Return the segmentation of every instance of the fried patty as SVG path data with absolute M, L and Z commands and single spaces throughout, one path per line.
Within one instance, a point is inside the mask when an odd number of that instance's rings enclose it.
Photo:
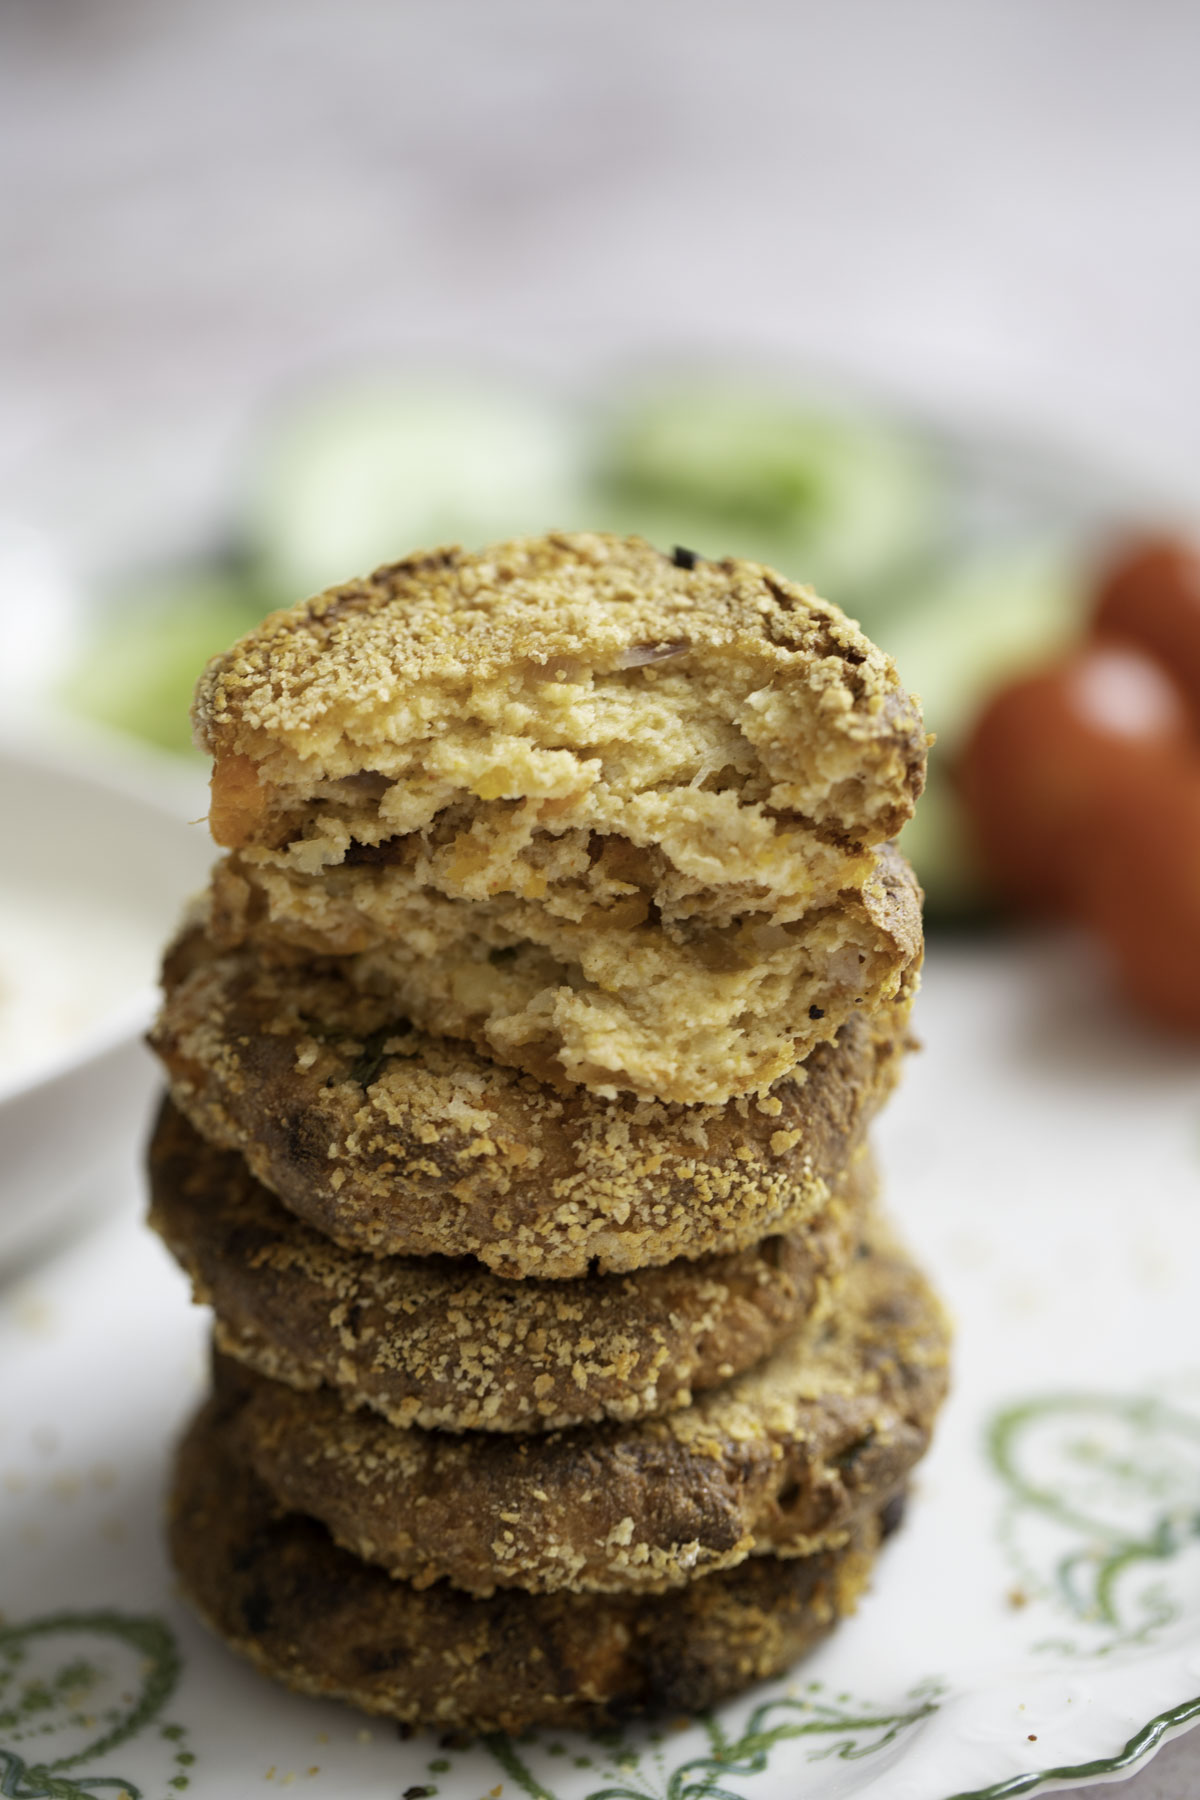
M 216 1309 L 215 1339 L 222 1352 L 298 1389 L 329 1384 L 348 1407 L 366 1405 L 399 1426 L 515 1432 L 541 1431 L 609 1418 L 625 1421 L 679 1409 L 699 1393 L 755 1364 L 797 1326 L 827 1310 L 852 1251 L 865 1201 L 876 1184 L 865 1148 L 857 1154 L 837 1197 L 805 1228 L 736 1253 L 631 1273 L 554 1282 L 505 1280 L 471 1259 L 385 1257 L 345 1250 L 300 1221 L 253 1178 L 240 1155 L 207 1144 L 167 1100 L 150 1144 L 151 1222 L 192 1278 L 195 1297 Z
M 271 617 L 207 669 L 196 695 L 197 738 L 215 757 L 211 819 L 215 839 L 235 852 L 218 876 L 218 912 L 229 948 L 262 934 L 320 954 L 361 954 L 414 1025 L 468 1038 L 487 1055 L 551 1082 L 695 1104 L 766 1090 L 860 1008 L 889 1001 L 920 954 L 919 896 L 903 859 L 877 849 L 907 821 L 924 780 L 925 739 L 919 711 L 885 655 L 833 606 L 760 565 L 730 560 L 679 565 L 638 539 L 583 535 L 526 539 L 472 555 L 454 549 L 417 556 Z
M 261 1670 L 308 1694 L 344 1699 L 368 1711 L 444 1729 L 521 1731 L 530 1726 L 595 1727 L 644 1710 L 694 1714 L 784 1668 L 819 1641 L 854 1605 L 866 1583 L 882 1529 L 879 1515 L 863 1515 L 841 1546 L 787 1561 L 764 1555 L 664 1596 L 533 1594 L 511 1589 L 481 1600 L 442 1583 L 419 1590 L 348 1554 L 315 1520 L 282 1509 L 235 1452 L 219 1402 L 210 1402 L 196 1419 L 178 1455 L 170 1507 L 170 1552 L 185 1594 L 216 1633 Z
M 657 903 L 631 884 L 634 857 L 623 851 L 609 907 L 572 908 L 580 916 L 545 923 L 544 908 L 506 896 L 483 898 L 440 894 L 431 876 L 429 848 L 412 833 L 369 862 L 300 872 L 242 855 L 219 864 L 213 876 L 213 929 L 222 947 L 291 945 L 311 953 L 354 956 L 360 977 L 390 992 L 396 1005 L 418 1026 L 469 1041 L 485 1056 L 510 1064 L 559 1089 L 578 1083 L 596 1092 L 719 1104 L 735 1094 L 762 1090 L 802 1059 L 858 1006 L 875 1007 L 893 997 L 922 954 L 919 890 L 909 864 L 891 845 L 879 852 L 867 877 L 793 921 L 776 922 L 766 910 L 701 930 L 648 922 Z M 457 834 L 444 846 L 447 856 L 463 854 Z
M 796 1231 L 823 1210 L 866 1126 L 897 1080 L 912 992 L 874 1014 L 858 1013 L 768 1095 L 719 1107 L 601 1098 L 582 1089 L 555 1091 L 454 1041 L 418 1031 L 343 960 L 263 958 L 251 949 L 222 953 L 194 926 L 169 951 L 164 970 L 165 1003 L 151 1037 L 178 1107 L 210 1143 L 242 1153 L 255 1176 L 303 1219 L 340 1244 L 381 1254 L 473 1256 L 502 1276 L 566 1279 L 739 1251 L 772 1233 Z
M 533 1591 L 659 1591 L 737 1564 L 754 1552 L 801 1555 L 844 1543 L 855 1523 L 901 1487 L 926 1446 L 946 1385 L 947 1335 L 940 1309 L 918 1271 L 875 1227 L 861 1247 L 833 1315 L 808 1332 L 797 1333 L 760 1366 L 665 1417 L 523 1437 L 400 1430 L 376 1415 L 348 1411 L 330 1388 L 303 1393 L 217 1356 L 217 1384 L 229 1403 L 231 1441 L 282 1506 L 316 1517 L 353 1553 L 420 1587 L 442 1578 L 481 1596 L 510 1585 Z

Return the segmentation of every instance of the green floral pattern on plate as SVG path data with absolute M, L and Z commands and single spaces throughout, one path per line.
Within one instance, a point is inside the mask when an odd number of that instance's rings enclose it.
M 1154 1395 L 1069 1394 L 1034 1397 L 1004 1409 L 992 1420 L 987 1439 L 991 1462 L 1010 1492 L 1000 1531 L 1027 1598 L 1046 1597 L 1088 1631 L 1088 1636 L 1043 1638 L 1038 1649 L 1068 1655 L 1109 1655 L 1119 1647 L 1146 1642 L 1180 1618 L 1184 1602 L 1179 1586 L 1170 1591 L 1162 1578 L 1167 1567 L 1200 1542 L 1200 1420 Z
M 821 1698 L 821 1683 L 811 1682 L 803 1696 L 768 1699 L 755 1707 L 742 1730 L 730 1737 L 717 1714 L 706 1715 L 700 1722 L 708 1741 L 706 1750 L 666 1769 L 663 1732 L 591 1734 L 592 1756 L 577 1752 L 572 1759 L 577 1768 L 594 1761 L 600 1786 L 590 1790 L 586 1800 L 739 1800 L 740 1790 L 729 1789 L 727 1782 L 763 1773 L 773 1752 L 782 1741 L 810 1740 L 809 1760 L 836 1757 L 851 1761 L 877 1752 L 937 1710 L 939 1688 L 930 1682 L 913 1691 L 905 1708 L 891 1711 L 874 1708 L 843 1692 L 833 1699 Z M 501 1769 L 530 1800 L 559 1800 L 547 1774 L 535 1775 L 532 1765 L 534 1750 L 544 1771 L 546 1758 L 568 1754 L 558 1739 L 546 1744 L 541 1734 L 531 1734 L 519 1742 L 497 1735 L 485 1740 Z
M 57 1614 L 0 1627 L 0 1797 L 11 1800 L 150 1800 L 142 1787 L 122 1775 L 77 1773 L 84 1765 L 97 1763 L 156 1723 L 175 1689 L 181 1670 L 174 1634 L 160 1618 L 107 1611 Z M 165 1778 L 165 1794 L 175 1800 L 189 1787 L 193 1760 L 184 1726 L 168 1723 L 158 1727 L 173 1772 Z
M 1161 1579 L 1200 1539 L 1200 1419 L 1156 1395 L 1071 1394 L 1034 1395 L 997 1411 L 984 1439 L 991 1467 L 1003 1485 L 1002 1539 L 1023 1585 L 1022 1605 L 1049 1605 L 1075 1620 L 1080 1637 L 1042 1640 L 1037 1649 L 1100 1658 L 1130 1643 L 1145 1644 L 1180 1619 L 1186 1602 Z M 399 1785 L 398 1792 L 431 1796 L 475 1785 L 482 1755 L 489 1756 L 507 1786 L 531 1800 L 737 1800 L 760 1790 L 757 1778 L 785 1767 L 791 1781 L 802 1764 L 861 1761 L 898 1747 L 909 1734 L 932 1720 L 950 1696 L 944 1683 L 931 1677 L 888 1705 L 829 1690 L 819 1681 L 765 1687 L 747 1714 L 732 1705 L 676 1731 L 639 1724 L 587 1736 L 530 1732 L 519 1740 L 493 1735 L 468 1748 L 469 1764 L 454 1749 L 425 1761 L 430 1780 Z M 0 1627 L 0 1800 L 183 1800 L 196 1764 L 184 1726 L 162 1718 L 182 1674 L 175 1635 L 160 1617 L 104 1611 L 57 1613 Z M 946 1800 L 1016 1800 L 1051 1782 L 1094 1778 L 1132 1768 L 1166 1736 L 1200 1716 L 1200 1698 L 1163 1710 L 1112 1756 L 1019 1774 Z M 162 1779 L 152 1786 L 101 1766 L 153 1730 L 163 1758 Z

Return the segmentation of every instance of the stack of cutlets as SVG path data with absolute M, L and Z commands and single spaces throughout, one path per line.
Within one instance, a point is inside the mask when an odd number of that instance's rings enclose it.
M 662 555 L 636 539 L 558 536 L 414 557 L 270 619 L 206 671 L 197 696 L 198 734 L 214 756 L 212 832 L 228 852 L 165 964 L 166 1002 L 153 1038 L 171 1084 L 151 1149 L 153 1221 L 216 1314 L 213 1392 L 179 1453 L 172 1506 L 171 1549 L 186 1592 L 224 1639 L 285 1682 L 409 1721 L 471 1730 L 598 1722 L 645 1707 L 691 1712 L 785 1666 L 852 1608 L 926 1444 L 945 1387 L 946 1334 L 935 1299 L 877 1219 L 866 1129 L 897 1077 L 921 952 L 919 890 L 890 841 L 921 791 L 925 745 L 919 714 L 887 658 L 833 607 L 758 565 Z

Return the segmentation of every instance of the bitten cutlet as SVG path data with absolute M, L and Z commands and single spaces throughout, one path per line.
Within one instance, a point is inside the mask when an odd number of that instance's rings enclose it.
M 582 1088 L 559 1094 L 512 1067 L 490 1062 L 462 1042 L 413 1029 L 389 995 L 362 989 L 343 960 L 262 961 L 252 950 L 218 953 L 201 928 L 191 928 L 171 948 L 164 967 L 165 1003 L 150 1040 L 166 1067 L 172 1099 L 211 1144 L 240 1152 L 256 1178 L 316 1229 L 343 1245 L 382 1254 L 474 1256 L 502 1276 L 566 1279 L 739 1251 L 775 1232 L 797 1230 L 826 1207 L 850 1155 L 898 1077 L 912 997 L 907 991 L 875 1014 L 858 1012 L 767 1095 L 713 1106 L 603 1098 Z
M 482 1053 L 554 1085 L 709 1105 L 768 1089 L 859 1010 L 890 1001 L 920 958 L 919 894 L 903 860 L 882 846 L 904 825 L 924 782 L 925 739 L 919 711 L 886 656 L 832 605 L 754 562 L 677 562 L 635 538 L 559 535 L 415 556 L 272 617 L 208 667 L 196 694 L 197 740 L 214 755 L 212 833 L 232 853 L 216 875 L 211 929 L 218 942 L 355 957 L 360 981 L 386 988 L 416 1027 L 470 1040 Z

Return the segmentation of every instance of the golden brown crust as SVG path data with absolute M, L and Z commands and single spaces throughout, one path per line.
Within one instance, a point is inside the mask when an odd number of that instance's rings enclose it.
M 858 1014 L 767 1097 L 708 1107 L 602 1098 L 579 1088 L 561 1094 L 456 1042 L 412 1030 L 388 998 L 357 987 L 344 960 L 264 960 L 248 950 L 218 954 L 200 930 L 191 930 L 167 953 L 164 1006 L 151 1040 L 167 1070 L 173 1099 L 195 1128 L 212 1143 L 242 1153 L 256 1177 L 317 1230 L 349 1247 L 390 1254 L 476 1256 L 500 1275 L 570 1278 L 740 1250 L 774 1232 L 795 1230 L 825 1207 L 846 1160 L 897 1078 L 912 992 L 873 1015 Z
M 893 664 L 836 607 L 761 565 L 729 559 L 682 567 L 641 540 L 598 534 L 554 534 L 489 547 L 476 555 L 456 548 L 417 554 L 271 617 L 208 667 L 198 686 L 194 713 L 198 742 L 218 758 L 246 757 L 261 781 L 351 777 L 412 742 L 428 742 L 444 716 L 479 716 L 478 703 L 494 684 L 507 694 L 516 676 L 567 687 L 581 678 L 658 666 L 664 652 L 735 669 L 739 697 L 774 686 L 775 708 L 759 706 L 761 753 L 786 767 L 797 716 L 820 720 L 820 783 L 826 790 L 826 821 L 845 829 L 847 805 L 858 814 L 860 843 L 884 842 L 905 824 L 923 782 L 925 739 L 918 708 L 900 685 Z M 857 792 L 838 793 L 839 753 L 848 745 L 854 754 Z M 817 773 L 811 768 L 790 772 L 797 787 Z M 247 795 L 233 794 L 233 812 L 245 816 Z M 815 790 L 801 810 L 820 819 Z
M 752 1366 L 808 1318 L 825 1313 L 845 1269 L 874 1177 L 865 1149 L 859 1152 L 840 1194 L 810 1226 L 736 1254 L 631 1273 L 558 1282 L 504 1280 L 469 1259 L 374 1257 L 341 1248 L 299 1221 L 253 1178 L 240 1156 L 208 1146 L 167 1100 L 150 1144 L 151 1222 L 192 1278 L 195 1296 L 216 1309 L 215 1342 L 224 1353 L 298 1389 L 328 1384 L 349 1407 L 365 1405 L 401 1427 L 529 1433 L 611 1418 L 624 1421 L 680 1409 L 700 1392 Z
M 842 1548 L 784 1561 L 765 1556 L 664 1596 L 533 1595 L 510 1589 L 483 1601 L 441 1584 L 419 1591 L 348 1555 L 312 1520 L 281 1510 L 232 1452 L 217 1404 L 211 1402 L 197 1418 L 178 1454 L 171 1505 L 170 1550 L 185 1594 L 219 1636 L 260 1669 L 305 1693 L 347 1700 L 367 1711 L 444 1729 L 519 1732 L 532 1725 L 599 1727 L 634 1712 L 698 1713 L 756 1681 L 779 1673 L 851 1611 L 867 1580 L 881 1529 L 876 1517 L 864 1517 Z
M 301 1393 L 217 1357 L 218 1388 L 229 1404 L 231 1440 L 281 1504 L 317 1517 L 348 1550 L 421 1587 L 444 1576 L 462 1590 L 482 1594 L 513 1585 L 533 1591 L 659 1591 L 737 1564 L 754 1552 L 798 1555 L 843 1542 L 854 1522 L 898 1490 L 925 1449 L 946 1384 L 947 1338 L 941 1311 L 919 1273 L 877 1230 L 861 1246 L 833 1316 L 808 1332 L 796 1334 L 759 1367 L 668 1416 L 624 1426 L 608 1424 L 525 1438 L 398 1430 L 376 1416 L 347 1412 L 330 1389 Z

